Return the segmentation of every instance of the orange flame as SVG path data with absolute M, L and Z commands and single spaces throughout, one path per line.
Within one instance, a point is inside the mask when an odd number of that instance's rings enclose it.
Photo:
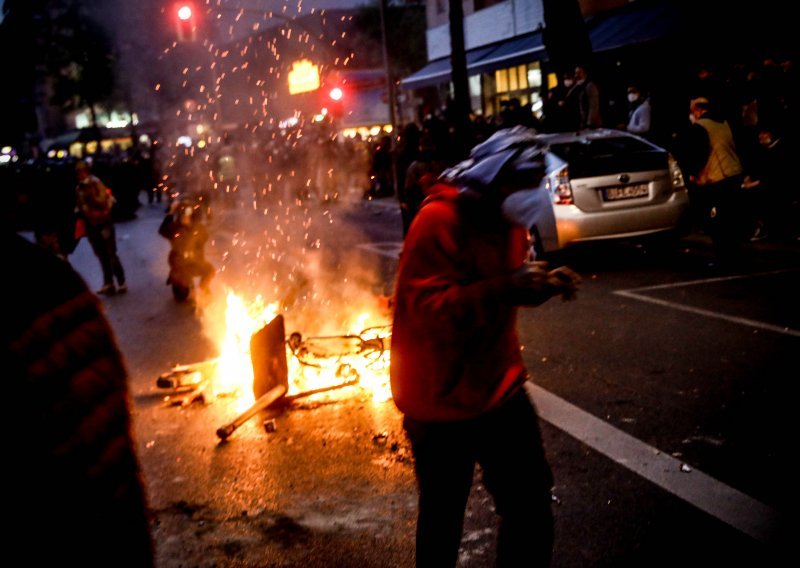
M 353 388 L 366 392 L 374 402 L 384 402 L 391 399 L 389 380 L 390 353 L 389 348 L 389 326 L 376 325 L 370 313 L 361 313 L 351 324 L 347 333 L 342 336 L 308 338 L 308 342 L 333 343 L 333 349 L 305 350 L 300 356 L 287 345 L 287 357 L 289 373 L 289 395 L 301 393 L 309 390 L 332 386 L 357 379 L 356 385 L 341 390 L 340 396 L 352 396 Z M 237 397 L 236 407 L 243 411 L 254 402 L 253 387 L 253 372 L 250 354 L 250 338 L 278 314 L 279 302 L 266 303 L 260 295 L 249 303 L 230 290 L 226 297 L 225 330 L 221 342 L 214 383 L 215 394 L 229 394 Z M 337 347 L 345 340 L 350 348 L 337 351 Z M 330 392 L 327 397 L 336 397 L 335 392 Z
M 250 354 L 250 337 L 277 316 L 278 302 L 266 304 L 260 295 L 248 305 L 241 298 L 230 290 L 227 295 L 227 307 L 225 315 L 225 332 L 222 341 L 215 380 L 215 389 L 218 394 L 237 394 L 245 408 L 254 402 L 252 386 L 254 377 Z

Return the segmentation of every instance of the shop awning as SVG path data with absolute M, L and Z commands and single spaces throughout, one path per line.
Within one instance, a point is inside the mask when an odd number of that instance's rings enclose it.
M 668 2 L 652 4 L 634 4 L 593 17 L 587 21 L 593 51 L 603 51 L 643 43 L 678 33 L 681 27 L 679 11 Z M 487 46 L 467 51 L 467 68 L 470 75 L 492 71 L 528 62 L 548 60 L 541 31 L 535 31 Z M 450 57 L 444 57 L 430 62 L 423 68 L 401 80 L 401 88 L 414 89 L 450 81 Z
M 593 17 L 588 23 L 591 42 L 595 52 L 615 49 L 631 45 L 636 45 L 663 38 L 679 33 L 682 26 L 679 11 L 669 3 L 634 5 Z
M 438 84 L 446 82 L 450 80 L 451 75 L 450 56 L 431 61 L 423 68 L 401 80 L 401 88 L 406 89 L 415 89 Z M 493 45 L 484 46 L 467 51 L 466 55 L 468 74 L 478 73 L 472 71 L 472 67 L 498 47 L 498 43 Z
M 546 54 L 541 31 L 535 32 L 515 37 L 500 43 L 489 53 L 467 68 L 471 74 L 483 73 L 510 67 L 535 60 L 546 60 Z
M 78 130 L 73 130 L 55 137 L 43 140 L 40 146 L 46 150 L 55 149 L 67 149 L 73 142 L 77 141 L 80 133 Z
M 449 57 L 429 62 L 426 66 L 406 77 L 401 80 L 400 84 L 402 89 L 415 89 L 434 85 L 446 82 L 450 79 L 451 72 L 450 59 Z

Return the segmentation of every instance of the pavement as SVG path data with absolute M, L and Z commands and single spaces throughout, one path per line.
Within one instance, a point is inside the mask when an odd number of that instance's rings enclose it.
M 242 411 L 233 398 L 219 397 L 206 403 L 173 408 L 155 385 L 155 378 L 175 364 L 201 361 L 214 354 L 214 344 L 205 336 L 203 315 L 190 306 L 174 304 L 165 283 L 167 243 L 155 233 L 164 208 L 143 206 L 136 219 L 117 226 L 120 252 L 129 275 L 129 294 L 103 299 L 129 366 L 136 438 L 152 509 L 158 568 L 199 567 L 413 567 L 416 490 L 409 449 L 401 428 L 401 417 L 391 401 L 376 402 L 357 390 L 340 399 L 300 403 L 276 419 L 271 432 L 258 420 L 250 420 L 226 443 L 220 443 L 214 431 Z M 751 519 L 770 519 L 775 510 L 755 503 L 653 446 L 629 439 L 608 424 L 572 407 L 537 385 L 528 388 L 543 417 L 543 437 L 558 479 L 554 500 L 558 524 L 554 567 L 612 566 L 675 566 L 745 565 L 778 566 L 746 531 L 760 536 Z M 479 482 L 470 496 L 459 563 L 460 568 L 485 568 L 493 565 L 496 522 L 491 500 Z M 774 258 L 800 260 L 800 242 L 745 242 L 741 261 L 756 269 Z M 382 198 L 359 203 L 360 211 L 380 225 L 400 215 L 395 198 Z M 85 241 L 69 260 L 89 282 L 99 282 L 99 267 Z M 712 261 L 711 242 L 705 234 L 693 233 L 679 243 L 695 257 Z M 394 235 L 381 250 L 386 258 L 396 253 L 401 237 Z M 742 510 L 717 510 L 719 491 L 726 492 L 724 502 Z M 558 356 L 531 365 L 558 367 Z M 564 369 L 565 376 L 575 375 L 576 369 Z M 550 317 L 545 309 L 536 318 Z

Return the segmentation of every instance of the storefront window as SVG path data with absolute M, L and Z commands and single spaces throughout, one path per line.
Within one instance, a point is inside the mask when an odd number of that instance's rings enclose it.
M 528 86 L 531 87 L 541 88 L 542 82 L 542 74 L 541 69 L 532 66 L 528 66 L 528 69 L 526 70 Z
M 508 91 L 519 91 L 520 87 L 518 80 L 517 68 L 512 68 L 508 70 L 509 72 L 509 78 Z
M 490 116 L 496 114 L 497 111 L 495 107 L 496 81 L 494 76 L 487 74 L 482 74 L 481 79 L 483 98 L 483 108 L 485 116 Z
M 482 100 L 482 96 L 481 75 L 473 75 L 468 78 L 470 101 L 470 105 L 474 113 L 479 115 L 483 115 Z
M 496 91 L 497 93 L 501 93 L 505 92 L 509 90 L 508 79 L 508 69 L 504 69 L 495 71 Z
M 541 94 L 542 76 L 539 62 L 533 62 L 495 71 L 493 75 L 484 75 L 483 87 L 484 99 L 484 107 L 487 115 L 499 114 L 501 107 L 501 102 L 517 98 L 522 106 L 529 106 L 538 116 L 541 105 Z

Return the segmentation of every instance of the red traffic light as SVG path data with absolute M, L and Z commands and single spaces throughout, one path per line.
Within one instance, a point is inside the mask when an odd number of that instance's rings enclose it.
M 341 101 L 344 95 L 344 94 L 343 90 L 339 87 L 333 87 L 329 92 L 329 98 L 334 101 Z
M 177 15 L 180 20 L 185 21 L 190 20 L 193 14 L 192 7 L 189 5 L 180 5 L 177 10 Z
M 174 13 L 177 18 L 176 22 L 177 28 L 178 41 L 195 41 L 197 33 L 197 23 L 192 3 L 183 2 L 176 4 Z
M 340 86 L 329 86 L 322 92 L 327 92 L 327 101 L 323 101 L 323 103 L 328 109 L 332 118 L 339 118 L 343 116 L 345 99 L 346 99 L 346 94 L 344 89 Z

